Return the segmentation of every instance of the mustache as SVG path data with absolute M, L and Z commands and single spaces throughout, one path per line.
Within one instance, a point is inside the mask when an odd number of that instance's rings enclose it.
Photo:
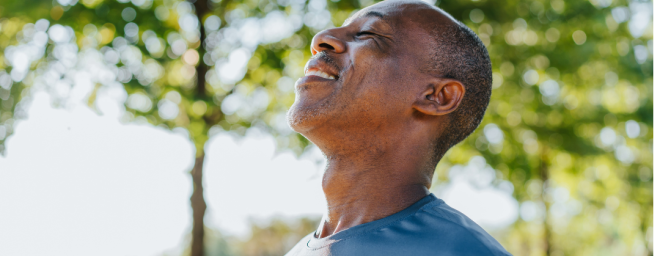
M 330 57 L 327 51 L 321 51 L 311 57 L 312 60 L 319 59 L 319 60 L 324 62 L 339 72 L 341 70 L 339 66 L 335 60 Z

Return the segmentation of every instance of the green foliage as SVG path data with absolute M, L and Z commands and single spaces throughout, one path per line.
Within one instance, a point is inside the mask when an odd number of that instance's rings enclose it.
M 473 156 L 483 156 L 496 171 L 496 183 L 510 182 L 514 188 L 513 195 L 525 209 L 534 208 L 544 213 L 536 217 L 522 218 L 498 235 L 498 239 L 515 255 L 643 255 L 651 252 L 652 216 L 652 77 L 651 28 L 632 34 L 630 23 L 621 18 L 631 14 L 627 7 L 645 2 L 536 0 L 514 1 L 441 1 L 435 4 L 472 28 L 488 47 L 493 65 L 493 95 L 485 118 L 479 129 L 465 141 L 450 150 L 437 168 L 438 182 L 445 182 L 450 166 L 467 163 Z M 229 1 L 208 1 L 208 11 L 202 17 L 220 20 L 219 26 L 206 29 L 206 44 L 200 44 L 200 31 L 182 29 L 186 15 L 194 15 L 194 5 L 178 0 L 115 1 L 109 0 L 82 0 L 73 6 L 61 5 L 56 1 L 4 1 L 0 5 L 0 145 L 4 144 L 17 119 L 24 117 L 25 105 L 33 89 L 51 91 L 53 86 L 38 79 L 62 59 L 56 55 L 58 44 L 51 39 L 42 49 L 43 55 L 31 60 L 25 78 L 7 82 L 16 63 L 8 59 L 9 48 L 29 44 L 26 38 L 39 19 L 71 27 L 78 60 L 87 52 L 100 52 L 125 92 L 126 119 L 187 131 L 199 151 L 208 138 L 221 129 L 241 133 L 253 125 L 267 129 L 277 136 L 278 145 L 302 152 L 309 142 L 286 128 L 283 117 L 294 99 L 292 84 L 302 73 L 305 62 L 310 57 L 309 44 L 314 34 L 326 25 L 309 25 L 305 14 L 323 15 L 323 10 L 312 10 L 311 2 L 255 0 Z M 275 11 L 291 18 L 293 33 L 278 41 L 240 39 L 249 31 L 248 21 L 264 22 Z M 332 24 L 338 26 L 357 9 L 372 4 L 370 0 L 335 0 L 326 2 Z M 235 81 L 221 78 L 223 63 L 245 57 L 245 76 Z M 91 107 L 96 108 L 96 96 L 113 88 L 112 82 L 96 79 L 87 97 Z M 201 76 L 206 81 L 202 89 L 196 85 Z M 198 76 L 206 65 L 211 72 Z M 117 54 L 120 61 L 112 62 L 112 54 Z M 63 70 L 58 78 L 68 78 Z
M 494 81 L 492 100 L 482 125 L 471 137 L 450 151 L 438 167 L 440 180 L 445 179 L 450 166 L 468 161 L 473 156 L 483 156 L 497 171 L 500 182 L 509 181 L 515 188 L 513 195 L 523 206 L 536 205 L 546 216 L 528 220 L 521 219 L 499 238 L 514 255 L 595 255 L 648 254 L 651 242 L 649 236 L 652 224 L 652 60 L 636 60 L 632 47 L 646 47 L 652 38 L 650 25 L 640 38 L 632 37 L 624 23 L 618 24 L 612 16 L 612 9 L 628 3 L 616 0 L 608 7 L 599 7 L 587 1 L 460 1 L 442 2 L 438 5 L 471 27 L 487 44 L 493 65 Z

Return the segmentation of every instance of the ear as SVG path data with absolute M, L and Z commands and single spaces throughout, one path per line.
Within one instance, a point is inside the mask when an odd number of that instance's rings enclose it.
M 465 86 L 459 81 L 453 79 L 439 78 L 434 78 L 426 88 L 418 97 L 413 106 L 414 109 L 424 114 L 434 116 L 439 116 L 448 114 L 457 109 L 465 94 Z

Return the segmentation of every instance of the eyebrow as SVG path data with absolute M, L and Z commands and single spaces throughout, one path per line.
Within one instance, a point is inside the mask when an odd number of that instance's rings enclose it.
M 378 17 L 382 19 L 383 17 L 384 19 L 384 14 L 376 11 L 370 11 L 368 12 L 362 16 L 365 17 Z
M 369 12 L 362 14 L 358 16 L 353 16 L 346 19 L 343 25 L 347 25 L 348 24 L 354 20 L 359 18 L 370 17 L 377 17 L 380 19 L 384 19 L 385 17 L 385 15 L 383 13 L 375 11 L 369 11 Z

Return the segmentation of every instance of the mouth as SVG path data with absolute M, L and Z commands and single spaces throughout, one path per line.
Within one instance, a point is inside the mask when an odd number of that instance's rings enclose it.
M 318 77 L 330 80 L 339 80 L 339 68 L 334 60 L 328 56 L 327 52 L 324 51 L 319 53 L 311 58 L 306 64 L 304 70 L 305 77 Z
M 316 84 L 320 85 L 323 84 L 328 85 L 335 84 L 340 79 L 339 72 L 339 68 L 333 60 L 323 54 L 318 54 L 318 55 L 309 60 L 306 65 L 304 71 L 304 76 L 299 79 L 296 83 L 296 88 L 301 90 L 305 90 L 312 87 L 318 87 L 312 85 Z M 320 88 L 325 88 L 325 86 L 321 86 Z
M 331 80 L 337 80 L 337 77 L 334 75 L 329 74 L 319 69 L 314 68 L 310 68 L 310 69 L 305 70 L 305 77 L 311 76 L 315 76 Z

